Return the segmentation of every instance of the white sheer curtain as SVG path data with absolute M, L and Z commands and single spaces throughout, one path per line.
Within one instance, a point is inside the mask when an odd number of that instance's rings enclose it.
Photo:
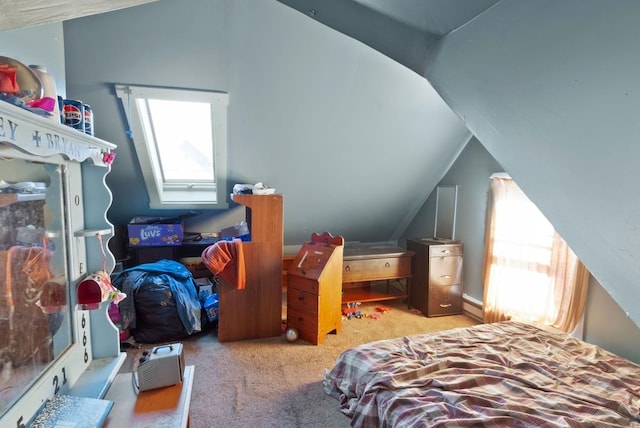
M 493 175 L 491 179 L 491 186 L 485 235 L 484 285 L 483 314 L 485 323 L 511 319 L 518 319 L 550 325 L 568 332 L 573 330 L 582 316 L 588 284 L 589 273 L 568 246 L 538 209 L 509 177 L 504 175 Z

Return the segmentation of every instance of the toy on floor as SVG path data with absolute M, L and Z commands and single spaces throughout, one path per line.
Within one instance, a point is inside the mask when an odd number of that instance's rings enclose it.
M 285 333 L 285 337 L 288 342 L 295 342 L 298 338 L 299 337 L 297 329 L 290 327 L 286 329 Z
M 357 302 L 353 302 L 351 303 L 347 303 L 345 308 L 342 311 L 343 318 L 349 319 L 356 318 L 362 318 L 363 316 L 362 312 L 358 309 L 361 303 Z

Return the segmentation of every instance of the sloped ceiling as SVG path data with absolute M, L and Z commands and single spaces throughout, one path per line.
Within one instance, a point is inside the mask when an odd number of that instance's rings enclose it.
M 118 159 L 107 179 L 116 201 L 108 213 L 113 224 L 124 224 L 136 215 L 168 215 L 164 212 L 149 212 L 145 188 L 140 182 L 135 153 L 126 139 L 121 112 L 114 108 L 114 99 L 104 82 L 144 82 L 149 85 L 188 87 L 229 92 L 233 98 L 230 104 L 228 162 L 229 184 L 264 182 L 285 195 L 285 245 L 304 243 L 312 232 L 328 230 L 350 241 L 380 241 L 398 238 L 471 137 L 469 131 L 423 78 L 353 39 L 329 28 L 276 1 L 232 0 L 165 0 L 134 8 L 68 21 L 64 24 L 66 63 L 82 65 L 67 68 L 67 92 L 90 103 L 100 115 L 100 121 L 111 125 L 96 128 L 101 139 L 118 142 Z M 229 216 L 243 212 L 233 205 L 230 213 L 211 210 L 188 222 L 188 230 L 218 230 L 240 220 Z M 99 54 L 87 62 L 86 45 Z M 180 38 L 166 28 L 180 28 Z M 164 49 L 148 49 L 156 44 Z
M 640 133 L 637 123 L 638 100 L 634 95 L 640 87 L 637 76 L 640 62 L 636 53 L 640 32 L 635 24 L 640 17 L 640 3 L 633 0 L 620 0 L 614 7 L 597 0 L 583 0 L 524 2 L 513 0 L 488 1 L 424 0 L 407 1 L 383 0 L 278 0 L 307 15 L 370 46 L 427 78 L 439 94 L 494 157 L 514 178 L 552 223 L 593 274 L 636 324 L 640 326 L 640 310 L 636 303 L 640 298 L 640 230 L 638 226 L 640 170 L 635 167 L 640 156 Z
M 0 0 L 0 31 L 20 28 L 63 21 L 69 19 L 76 18 L 153 2 L 158 0 L 111 0 L 107 1 L 101 0 Z
M 423 76 L 429 61 L 438 42 L 443 36 L 465 24 L 498 2 L 498 0 L 321 0 L 277 0 L 318 21 L 375 49 Z
M 619 0 L 613 8 L 597 0 L 579 0 L 532 2 L 504 0 L 476 20 L 445 37 L 426 76 L 440 95 L 546 216 L 600 283 L 633 321 L 640 326 L 640 284 L 640 197 L 636 187 L 639 182 L 640 136 L 636 112 L 640 111 L 637 44 L 640 39 L 640 3 L 634 0 Z

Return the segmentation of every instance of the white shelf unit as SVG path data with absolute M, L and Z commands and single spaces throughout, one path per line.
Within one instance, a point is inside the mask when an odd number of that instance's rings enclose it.
M 119 331 L 109 319 L 107 312 L 109 302 L 105 302 L 95 311 L 76 310 L 76 286 L 90 272 L 106 269 L 110 273 L 116 263 L 108 247 L 108 241 L 113 235 L 113 227 L 105 217 L 112 200 L 111 194 L 104 181 L 111 167 L 103 161 L 103 154 L 115 150 L 115 145 L 44 118 L 6 102 L 0 102 L 0 159 L 15 159 L 51 165 L 64 170 L 67 178 L 63 189 L 54 189 L 66 194 L 61 224 L 62 233 L 51 233 L 46 236 L 62 244 L 57 248 L 64 248 L 68 291 L 66 315 L 70 316 L 72 344 L 56 357 L 34 381 L 30 383 L 24 393 L 6 409 L 0 418 L 0 426 L 28 426 L 45 402 L 56 394 L 74 394 L 100 398 L 104 396 L 125 358 L 119 347 Z M 39 194 L 17 194 L 20 201 L 44 198 Z M 0 196 L 0 206 L 4 202 Z M 61 202 L 53 201 L 59 206 Z

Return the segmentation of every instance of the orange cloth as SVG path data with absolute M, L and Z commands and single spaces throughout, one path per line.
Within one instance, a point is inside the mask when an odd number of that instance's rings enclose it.
M 208 269 L 214 274 L 219 275 L 228 283 L 235 286 L 238 289 L 245 289 L 246 279 L 243 246 L 243 242 L 239 239 L 235 238 L 231 241 L 219 241 L 205 249 L 201 256 L 203 262 Z

